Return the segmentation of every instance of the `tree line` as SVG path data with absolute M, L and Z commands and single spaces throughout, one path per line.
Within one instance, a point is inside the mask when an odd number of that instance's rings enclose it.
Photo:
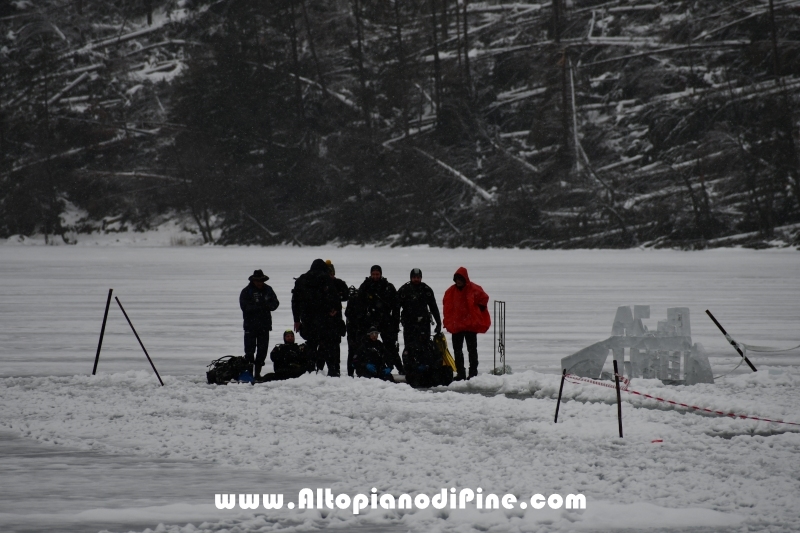
M 69 242 L 77 232 L 115 228 L 145 229 L 169 217 L 186 216 L 202 241 L 222 244 L 421 243 L 442 246 L 604 247 L 661 246 L 691 248 L 736 244 L 760 246 L 777 238 L 796 243 L 800 221 L 800 179 L 797 155 L 798 27 L 797 0 L 728 2 L 556 0 L 541 3 L 461 0 L 136 0 L 115 2 L 46 0 L 34 6 L 25 2 L 0 6 L 0 236 L 40 233 Z

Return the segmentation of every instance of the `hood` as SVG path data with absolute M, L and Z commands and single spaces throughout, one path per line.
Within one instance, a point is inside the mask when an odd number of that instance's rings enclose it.
M 455 277 L 455 275 L 459 275 L 461 276 L 465 279 L 466 283 L 470 283 L 470 279 L 466 268 L 462 266 L 458 268 L 454 274 Z
M 320 272 L 329 273 L 328 267 L 324 260 L 320 259 L 316 259 L 311 263 L 310 271 L 318 271 Z

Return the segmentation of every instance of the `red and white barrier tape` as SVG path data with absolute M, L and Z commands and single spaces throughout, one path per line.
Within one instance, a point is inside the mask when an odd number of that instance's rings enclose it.
M 726 412 L 692 405 L 665 399 L 637 391 L 628 389 L 631 380 L 617 374 L 620 379 L 620 390 L 633 394 L 673 405 L 708 413 L 739 419 L 745 419 L 798 426 L 800 426 L 800 423 L 797 423 L 739 414 Z M 585 382 L 609 388 L 616 389 L 615 384 L 568 374 L 565 375 L 566 379 L 575 384 Z
M 575 384 L 579 384 L 579 382 L 585 382 L 609 388 L 615 389 L 616 385 L 612 382 L 611 383 L 578 376 L 570 374 L 566 374 L 565 376 L 568 381 Z M 620 379 L 620 390 L 627 391 L 630 381 L 629 379 L 622 376 L 617 375 Z

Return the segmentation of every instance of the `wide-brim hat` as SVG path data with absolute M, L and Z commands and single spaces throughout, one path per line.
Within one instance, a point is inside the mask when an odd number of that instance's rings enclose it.
M 248 279 L 251 281 L 265 281 L 269 279 L 269 277 L 265 275 L 261 269 L 256 269 L 253 273 Z

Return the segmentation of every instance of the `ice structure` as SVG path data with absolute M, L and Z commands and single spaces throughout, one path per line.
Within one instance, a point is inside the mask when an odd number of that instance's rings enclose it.
M 682 307 L 667 308 L 667 320 L 657 322 L 657 331 L 651 332 L 641 321 L 650 317 L 650 306 L 635 305 L 632 312 L 629 306 L 618 307 L 613 324 L 610 338 L 587 347 L 561 360 L 562 366 L 567 372 L 582 377 L 599 378 L 610 350 L 623 374 L 630 378 L 650 378 L 659 379 L 669 384 L 679 384 L 714 383 L 713 374 L 706 354 L 701 344 L 692 344 L 689 308 Z

